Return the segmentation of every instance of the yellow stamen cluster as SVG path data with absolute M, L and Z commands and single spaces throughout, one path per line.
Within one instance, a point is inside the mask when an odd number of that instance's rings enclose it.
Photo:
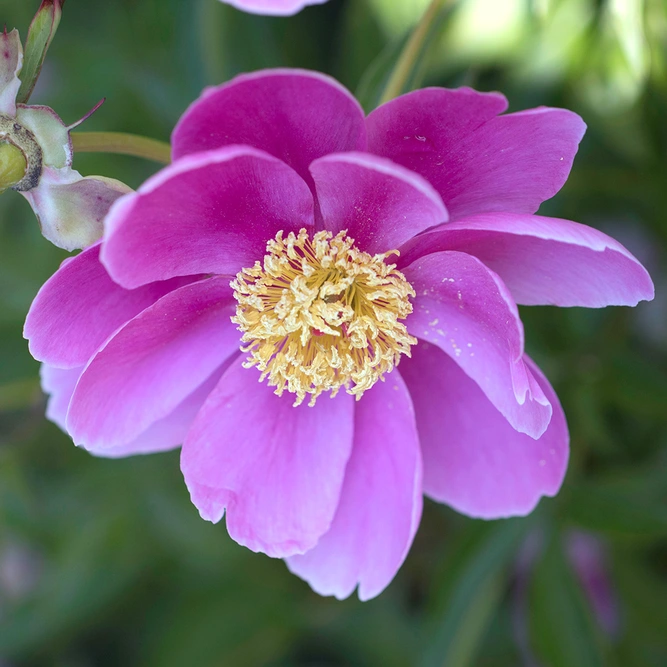
M 267 256 L 251 268 L 244 268 L 231 283 L 238 304 L 234 321 L 242 332 L 243 351 L 250 353 L 244 367 L 256 366 L 280 396 L 286 390 L 296 395 L 295 405 L 300 405 L 309 394 L 311 407 L 322 392 L 330 390 L 333 397 L 342 386 L 358 398 L 398 364 L 402 354 L 410 355 L 410 346 L 417 342 L 400 321 L 413 312 L 409 297 L 416 295 L 403 274 L 385 260 L 397 251 L 372 256 L 355 248 L 344 230 L 336 235 L 322 230 L 310 238 L 303 228 L 297 235 L 291 232 L 284 239 L 281 231 L 267 245 Z

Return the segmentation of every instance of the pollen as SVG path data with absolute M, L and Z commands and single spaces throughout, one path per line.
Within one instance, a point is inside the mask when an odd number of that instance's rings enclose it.
M 267 243 L 267 254 L 251 268 L 243 268 L 231 283 L 238 304 L 233 320 L 242 332 L 242 351 L 250 354 L 243 366 L 257 368 L 279 396 L 288 391 L 296 396 L 294 405 L 300 405 L 308 396 L 311 407 L 322 392 L 330 392 L 333 398 L 342 387 L 358 399 L 397 365 L 402 354 L 410 356 L 410 348 L 417 342 L 401 321 L 413 311 L 409 298 L 416 296 L 413 288 L 396 266 L 387 261 L 396 251 L 373 255 L 358 250 L 345 231 L 335 234 L 321 230 L 310 237 L 304 228 L 297 234 L 280 232 Z

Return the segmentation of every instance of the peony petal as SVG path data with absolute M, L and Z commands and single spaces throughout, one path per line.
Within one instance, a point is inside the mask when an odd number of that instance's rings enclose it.
M 242 11 L 255 14 L 277 16 L 290 16 L 295 14 L 305 7 L 312 5 L 322 4 L 328 0 L 223 0 L 221 1 L 232 6 Z
M 586 126 L 578 115 L 563 109 L 539 108 L 495 117 L 506 108 L 505 98 L 496 93 L 479 93 L 467 88 L 452 90 L 430 88 L 409 93 L 387 103 L 370 114 L 367 121 L 370 151 L 386 157 L 424 176 L 442 196 L 452 219 L 488 211 L 513 211 L 523 213 L 534 213 L 542 202 L 558 192 L 567 178 Z
M 46 417 L 58 426 L 62 431 L 67 432 L 66 425 L 66 418 L 71 398 L 77 383 L 84 369 L 84 366 L 62 369 L 42 363 L 40 370 L 40 376 L 42 389 L 49 397 L 47 402 Z
M 436 253 L 423 257 L 404 269 L 404 274 L 417 293 L 413 313 L 405 321 L 411 334 L 438 346 L 451 357 L 481 388 L 488 398 L 518 431 L 537 439 L 545 430 L 551 417 L 551 405 L 525 365 L 523 358 L 523 329 L 515 303 L 501 280 L 477 259 L 464 253 L 448 251 Z
M 415 408 L 424 464 L 424 492 L 435 500 L 442 502 L 469 516 L 490 519 L 526 515 L 532 511 L 542 496 L 553 496 L 558 492 L 566 472 L 569 449 L 569 438 L 566 421 L 558 399 L 548 382 L 533 362 L 526 358 L 527 365 L 552 405 L 553 415 L 547 429 L 539 439 L 535 440 L 514 430 L 473 381 L 446 355 L 434 345 L 420 342 L 413 350 L 412 358 L 401 362 L 400 371 L 409 389 Z
M 345 229 L 354 240 L 357 247 L 372 254 L 391 250 L 428 228 L 446 221 L 449 216 L 439 196 L 427 182 L 417 175 L 387 160 L 367 154 L 355 153 L 328 155 L 315 161 L 310 168 L 315 184 L 317 197 L 325 228 L 335 233 Z
M 200 281 L 174 290 L 143 311 L 112 336 L 88 364 L 80 379 L 73 395 L 67 420 L 67 429 L 76 443 L 99 454 L 128 444 L 158 420 L 167 416 L 214 372 L 239 346 L 239 335 L 230 319 L 235 304 L 227 278 L 220 277 Z
M 212 391 L 219 381 L 222 374 L 235 357 L 231 357 L 217 370 L 189 395 L 165 417 L 156 421 L 134 440 L 128 444 L 109 449 L 103 449 L 90 448 L 89 451 L 93 454 L 106 457 L 117 458 L 140 454 L 152 453 L 170 450 L 182 445 L 197 414 Z
M 115 458 L 170 450 L 181 445 L 198 411 L 219 380 L 230 359 L 224 365 L 189 395 L 167 416 L 157 421 L 130 443 L 114 448 L 97 451 L 93 448 L 89 452 L 102 456 Z M 60 369 L 43 364 L 40 371 L 43 390 L 50 395 L 47 404 L 46 417 L 66 432 L 66 418 L 71 398 L 84 368 Z
M 341 392 L 334 400 L 322 395 L 312 408 L 304 404 L 293 408 L 293 395 L 276 396 L 271 387 L 259 382 L 259 371 L 242 367 L 240 360 L 230 367 L 198 415 L 183 446 L 181 466 L 193 502 L 206 520 L 219 521 L 226 507 L 226 522 L 230 536 L 240 544 L 275 557 L 284 557 L 303 552 L 313 547 L 330 526 L 338 503 L 346 465 L 352 448 L 353 432 L 354 398 Z
M 122 199 L 109 213 L 106 223 L 106 238 L 101 259 L 116 282 L 129 288 L 175 276 L 197 273 L 233 274 L 263 258 L 268 240 L 280 230 L 295 231 L 313 225 L 313 198 L 304 181 L 285 164 L 267 154 L 248 147 L 233 146 L 186 157 L 165 168 L 145 183 L 136 193 Z
M 309 164 L 316 159 L 331 153 L 366 149 L 366 134 L 363 110 L 352 94 L 334 79 L 319 73 L 296 69 L 271 69 L 238 76 L 228 83 L 205 90 L 202 96 L 190 106 L 177 125 L 172 135 L 172 147 L 174 159 L 196 152 L 233 144 L 246 144 L 267 152 L 284 161 L 310 183 Z
M 340 599 L 348 597 L 358 585 L 360 599 L 366 600 L 379 595 L 391 581 L 407 555 L 419 523 L 422 506 L 422 465 L 414 413 L 409 393 L 398 372 L 394 372 L 367 392 L 356 406 L 354 444 L 353 451 L 347 466 L 339 505 L 331 527 L 311 551 L 290 558 L 287 563 L 290 570 L 307 581 L 320 595 L 333 595 Z
M 126 290 L 113 282 L 99 260 L 100 245 L 96 245 L 65 261 L 57 272 L 43 285 L 32 303 L 24 328 L 24 337 L 28 339 L 30 352 L 34 358 L 56 367 L 69 368 L 85 365 L 97 350 L 113 332 L 170 291 L 192 280 L 181 278 L 147 285 L 135 290 Z
M 461 251 L 477 257 L 500 276 L 517 302 L 524 305 L 545 305 L 599 307 L 611 305 L 635 305 L 642 300 L 651 300 L 654 295 L 653 284 L 647 272 L 634 256 L 618 242 L 593 228 L 569 221 L 539 216 L 505 213 L 475 215 L 450 223 L 410 241 L 401 250 L 399 265 L 410 263 L 423 254 L 444 250 Z
M 610 557 L 608 545 L 594 534 L 583 530 L 569 529 L 565 535 L 565 552 L 592 609 L 596 620 L 607 635 L 614 639 L 619 637 L 622 624 L 622 615 L 617 590 L 611 577 Z
M 87 247 L 99 240 L 103 232 L 103 220 L 112 204 L 123 195 L 131 191 L 129 187 L 119 181 L 101 176 L 82 177 L 78 172 L 67 167 L 57 169 L 46 166 L 43 171 L 38 186 L 30 190 L 21 192 L 29 202 L 40 224 L 43 236 L 55 245 L 69 251 Z
M 14 29 L 7 34 L 6 29 L 0 35 L 0 113 L 13 117 L 16 113 L 16 98 L 21 82 L 18 76 L 22 66 L 23 58 L 22 47 L 18 31 Z

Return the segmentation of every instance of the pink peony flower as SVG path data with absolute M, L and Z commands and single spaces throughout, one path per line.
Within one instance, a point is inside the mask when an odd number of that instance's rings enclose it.
M 500 116 L 508 104 L 501 94 L 431 88 L 407 94 L 365 116 L 357 102 L 341 85 L 324 75 L 300 70 L 272 70 L 246 75 L 207 91 L 185 113 L 172 134 L 174 163 L 117 202 L 105 221 L 105 240 L 64 263 L 37 295 L 24 327 L 33 355 L 43 362 L 43 386 L 51 395 L 47 415 L 70 433 L 75 443 L 100 456 L 118 456 L 169 449 L 183 443 L 181 465 L 190 496 L 204 518 L 217 523 L 224 515 L 231 538 L 253 550 L 287 559 L 288 567 L 321 593 L 345 598 L 358 586 L 362 600 L 376 596 L 388 585 L 406 556 L 420 520 L 423 493 L 472 517 L 494 518 L 528 514 L 542 497 L 558 492 L 568 461 L 568 431 L 558 399 L 544 376 L 526 354 L 517 303 L 574 306 L 633 305 L 654 295 L 650 276 L 627 250 L 606 235 L 577 223 L 533 215 L 542 201 L 554 195 L 565 181 L 584 130 L 582 119 L 567 110 L 542 108 Z
M 297 13 L 307 6 L 321 4 L 328 0 L 221 0 L 221 1 L 234 7 L 239 10 L 254 14 L 278 16 L 289 16 Z
M 71 167 L 73 155 L 69 133 L 73 126 L 66 126 L 51 108 L 39 105 L 15 104 L 21 82 L 19 78 L 23 60 L 23 53 L 18 31 L 14 31 L 0 33 L 0 165 L 4 160 L 9 167 L 0 170 L 0 193 L 6 188 L 17 190 L 27 199 L 39 221 L 43 235 L 57 246 L 69 250 L 85 247 L 99 240 L 103 231 L 103 219 L 114 201 L 131 189 L 117 180 L 99 176 L 84 177 Z
M 562 534 L 562 548 L 572 571 L 596 622 L 609 639 L 618 639 L 622 628 L 622 610 L 611 575 L 607 544 L 592 532 L 575 529 L 569 529 Z M 523 664 L 527 667 L 540 667 L 542 663 L 536 659 L 531 643 L 529 622 L 530 616 L 530 589 L 536 565 L 544 555 L 546 534 L 538 527 L 530 532 L 520 549 L 515 564 L 515 577 L 513 594 L 512 617 L 515 638 L 521 653 Z
M 566 553 L 594 614 L 596 620 L 603 631 L 611 638 L 617 638 L 621 630 L 621 611 L 617 593 L 610 575 L 609 555 L 606 543 L 591 532 L 580 530 L 570 530 L 566 535 Z

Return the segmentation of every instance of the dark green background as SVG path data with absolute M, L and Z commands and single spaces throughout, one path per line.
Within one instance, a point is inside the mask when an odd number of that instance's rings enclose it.
M 568 107 L 583 115 L 589 127 L 567 186 L 541 211 L 593 225 L 621 239 L 649 267 L 657 287 L 657 300 L 634 309 L 522 308 L 529 349 L 555 385 L 568 416 L 572 440 L 571 463 L 562 491 L 525 520 L 476 522 L 428 501 L 413 549 L 392 585 L 378 599 L 365 603 L 320 598 L 276 560 L 251 553 L 230 541 L 223 526 L 203 522 L 191 504 L 178 470 L 178 452 L 116 461 L 97 459 L 75 448 L 64 434 L 43 419 L 44 401 L 37 382 L 38 364 L 31 359 L 21 335 L 22 322 L 35 292 L 66 255 L 43 240 L 27 203 L 13 191 L 0 197 L 0 665 L 207 667 L 244 665 L 508 667 L 539 664 L 551 667 L 657 667 L 667 665 L 667 303 L 664 292 L 667 231 L 667 10 L 664 0 L 626 0 L 640 21 L 613 21 L 612 9 L 624 3 L 587 0 L 502 0 L 494 10 L 471 11 L 480 1 L 462 0 L 462 13 L 447 15 L 415 82 L 504 91 L 513 110 L 544 104 Z M 106 96 L 107 102 L 81 129 L 135 132 L 166 140 L 180 114 L 206 84 L 218 83 L 241 71 L 281 65 L 316 68 L 334 74 L 370 108 L 401 43 L 405 19 L 382 10 L 412 5 L 409 0 L 334 0 L 287 20 L 245 16 L 213 0 L 67 0 L 64 17 L 32 101 L 50 105 L 70 123 Z M 601 630 L 562 550 L 572 529 L 584 529 L 601 538 L 620 608 L 621 631 L 611 638 Z M 75 165 L 82 173 L 114 176 L 136 187 L 158 167 L 131 157 L 76 155 Z M 24 35 L 39 0 L 0 0 L 0 20 Z M 533 568 L 517 561 L 517 552 L 528 534 L 544 546 Z M 516 639 L 523 629 L 537 662 L 530 662 Z

